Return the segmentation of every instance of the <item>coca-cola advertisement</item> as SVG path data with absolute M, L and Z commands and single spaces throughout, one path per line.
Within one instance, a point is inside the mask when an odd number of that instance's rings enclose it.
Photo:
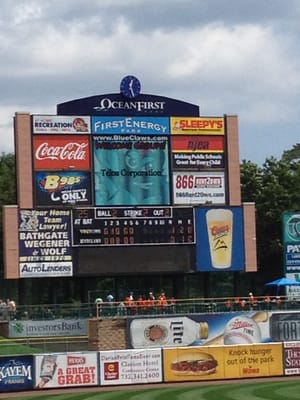
M 91 180 L 90 172 L 86 171 L 39 171 L 35 173 L 35 198 L 37 206 L 52 205 L 58 206 L 71 204 L 74 205 L 92 205 Z
M 33 148 L 34 166 L 35 170 L 62 170 L 60 169 L 85 170 L 90 169 L 90 143 L 88 135 L 70 135 L 66 136 L 56 135 L 36 135 L 33 139 Z

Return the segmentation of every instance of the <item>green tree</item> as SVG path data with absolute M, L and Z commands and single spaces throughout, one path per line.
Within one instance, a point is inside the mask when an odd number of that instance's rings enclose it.
M 300 173 L 298 153 L 293 149 L 289 152 L 285 152 L 282 159 L 278 160 L 273 157 L 267 159 L 261 168 L 249 161 L 244 161 L 241 165 L 241 179 L 242 201 L 254 201 L 256 205 L 257 253 L 258 253 L 258 273 L 255 277 L 255 284 L 262 287 L 265 282 L 269 280 L 284 275 L 283 266 L 282 229 L 282 215 L 284 211 L 299 210 L 300 204 L 299 192 L 300 184 Z
M 15 158 L 14 154 L 6 154 L 2 153 L 0 157 L 0 202 L 1 206 L 5 205 L 9 205 L 16 204 L 16 177 L 15 162 Z M 4 281 L 3 251 L 3 231 L 2 210 L 2 206 L 0 209 L 0 234 L 1 239 L 0 260 L 0 277 L 1 293 L 0 297 L 5 298 L 12 298 L 16 299 L 17 295 L 17 281 Z

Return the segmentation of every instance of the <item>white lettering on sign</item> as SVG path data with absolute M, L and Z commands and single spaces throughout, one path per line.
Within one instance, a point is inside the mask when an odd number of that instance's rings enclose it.
M 68 143 L 63 146 L 51 146 L 46 142 L 44 142 L 36 149 L 35 156 L 36 159 L 41 160 L 49 159 L 56 160 L 85 160 L 87 156 L 87 149 L 88 143 L 80 143 L 72 142 Z

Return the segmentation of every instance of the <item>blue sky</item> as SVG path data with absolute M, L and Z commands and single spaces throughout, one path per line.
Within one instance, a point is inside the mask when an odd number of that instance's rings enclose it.
M 299 110 L 300 106 L 300 2 L 296 0 L 94 0 L 53 0 L 49 1 L 31 0 L 1 0 L 0 27 L 0 49 L 1 55 L 0 78 L 1 97 L 0 106 L 0 152 L 14 152 L 13 118 L 15 111 L 27 111 L 33 114 L 56 114 L 56 104 L 73 99 L 105 93 L 118 92 L 122 77 L 129 74 L 137 75 L 142 84 L 142 93 L 155 94 L 174 98 L 200 105 L 201 115 L 206 116 L 239 115 L 240 158 L 261 164 L 270 156 L 280 158 L 283 152 L 300 142 Z

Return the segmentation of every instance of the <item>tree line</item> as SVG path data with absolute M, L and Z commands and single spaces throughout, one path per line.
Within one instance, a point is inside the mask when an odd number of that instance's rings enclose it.
M 199 282 L 202 282 L 203 294 L 212 297 L 232 295 L 242 295 L 242 292 L 261 290 L 266 282 L 284 275 L 283 262 L 282 223 L 282 214 L 286 211 L 300 211 L 300 144 L 295 144 L 292 149 L 284 151 L 280 159 L 273 157 L 267 158 L 261 166 L 251 161 L 243 160 L 240 165 L 242 202 L 254 202 L 256 206 L 256 219 L 258 271 L 254 273 L 224 273 L 221 280 L 220 273 L 203 273 L 196 277 L 183 277 L 186 291 L 183 295 L 187 297 L 199 296 Z M 15 158 L 14 154 L 7 154 L 3 153 L 0 157 L 0 199 L 1 205 L 17 204 Z M 3 260 L 3 246 L 1 246 L 0 255 L 0 298 L 20 298 L 20 292 L 26 294 L 30 288 L 33 305 L 40 297 L 38 286 L 36 290 L 36 300 L 33 280 L 21 283 L 17 281 L 4 279 Z M 103 289 L 107 286 L 111 289 L 112 281 L 106 277 L 98 280 L 97 288 Z M 61 285 L 61 291 L 66 292 L 64 287 L 67 283 L 62 280 L 53 279 L 55 285 Z M 72 283 L 73 287 L 70 297 L 76 297 L 77 286 L 76 281 Z M 0 229 L 2 239 L 2 210 L 1 210 Z M 52 280 L 48 279 L 46 283 L 51 290 Z M 40 289 L 45 293 L 45 288 Z

